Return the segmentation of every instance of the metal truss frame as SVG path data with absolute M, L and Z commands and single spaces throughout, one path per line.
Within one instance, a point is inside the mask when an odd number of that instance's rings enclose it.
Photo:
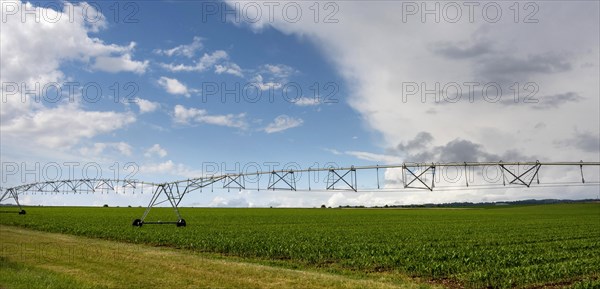
M 119 188 L 130 189 L 134 194 L 136 189 L 152 188 L 152 196 L 141 218 L 134 220 L 133 225 L 138 227 L 147 224 L 175 224 L 179 227 L 185 227 L 186 223 L 179 210 L 182 199 L 190 193 L 210 186 L 212 191 L 215 183 L 222 182 L 222 189 L 246 189 L 245 176 L 257 176 L 269 174 L 268 190 L 298 190 L 297 181 L 297 173 L 308 172 L 308 189 L 311 190 L 310 173 L 320 171 L 327 172 L 327 180 L 324 190 L 341 190 L 358 191 L 357 170 L 376 170 L 377 184 L 377 189 L 380 189 L 379 178 L 379 169 L 402 169 L 402 180 L 404 188 L 418 189 L 433 191 L 436 186 L 435 178 L 437 167 L 464 167 L 466 173 L 468 167 L 483 166 L 498 166 L 502 174 L 503 186 L 512 185 L 531 187 L 535 179 L 539 185 L 539 172 L 542 166 L 578 166 L 581 174 L 581 183 L 587 185 L 600 185 L 599 181 L 585 182 L 583 166 L 600 166 L 600 162 L 552 162 L 542 163 L 538 161 L 532 162 L 501 162 L 426 163 L 404 163 L 400 165 L 385 165 L 332 168 L 334 167 L 232 174 L 205 176 L 191 179 L 162 183 L 154 183 L 135 180 L 103 179 L 82 179 L 49 181 L 26 184 L 8 188 L 0 188 L 0 202 L 10 199 L 14 199 L 19 209 L 19 214 L 26 214 L 19 200 L 19 195 L 29 193 L 33 194 L 102 193 L 112 191 L 119 192 Z M 171 206 L 177 219 L 173 221 L 147 221 L 152 208 L 166 204 Z M 510 166 L 524 166 L 527 168 L 522 172 L 510 170 Z M 466 187 L 470 186 L 465 173 Z M 431 174 L 431 182 L 426 178 Z M 257 190 L 261 189 L 258 182 Z
M 328 171 L 327 181 L 326 186 L 326 190 L 352 190 L 357 193 L 358 189 L 356 172 L 356 168 L 352 167 L 346 170 L 344 169 L 336 169 L 330 168 Z M 341 182 L 346 185 L 341 189 L 339 187 L 336 189 L 335 186 L 337 183 Z M 346 171 L 340 175 L 337 171 Z
M 504 172 L 508 172 L 513 178 L 513 179 L 509 181 L 509 184 L 523 185 L 527 187 L 530 187 L 534 179 L 537 177 L 537 182 L 539 185 L 539 177 L 538 173 L 541 167 L 541 163 L 537 162 L 536 163 L 520 174 L 518 176 L 510 170 L 506 168 L 504 164 L 500 163 L 499 165 L 502 170 L 503 181 L 503 185 L 507 185 L 506 184 L 507 177 L 506 179 Z M 528 181 L 524 179 L 528 173 L 532 172 L 533 170 L 533 174 Z M 583 177 L 583 171 L 582 174 Z
M 403 164 L 402 169 L 402 179 L 404 187 L 405 188 L 422 189 L 426 189 L 433 192 L 435 185 L 435 165 L 433 164 L 426 166 L 426 168 L 419 173 L 414 171 L 410 169 L 411 165 Z M 431 180 L 431 184 L 427 184 L 425 177 L 427 172 L 431 171 L 432 176 Z M 422 186 L 417 186 L 411 185 L 417 180 Z M 424 167 L 421 165 L 413 166 L 419 168 Z M 408 174 L 405 173 L 408 172 Z
M 288 171 L 284 173 L 280 174 L 276 171 L 272 171 L 269 175 L 269 180 L 267 188 L 267 190 L 289 190 L 296 191 L 296 179 L 294 173 L 294 171 Z M 285 188 L 277 187 L 275 187 L 276 184 L 280 182 L 280 181 L 284 183 L 286 186 Z
M 223 188 L 232 189 L 236 189 L 240 190 L 245 189 L 245 175 L 243 174 L 240 174 L 236 175 L 227 175 L 223 176 Z

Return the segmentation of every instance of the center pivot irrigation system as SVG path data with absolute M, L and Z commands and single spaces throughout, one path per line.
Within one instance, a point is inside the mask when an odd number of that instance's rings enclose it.
M 499 162 L 430 163 L 405 163 L 398 165 L 385 165 L 317 168 L 264 171 L 245 173 L 213 175 L 171 182 L 159 183 L 146 182 L 135 180 L 103 179 L 83 179 L 50 181 L 33 183 L 7 188 L 0 188 L 0 202 L 13 198 L 19 208 L 19 214 L 27 214 L 19 202 L 19 195 L 40 193 L 45 194 L 72 193 L 76 194 L 87 193 L 103 193 L 124 191 L 128 189 L 133 190 L 149 191 L 153 194 L 145 211 L 140 219 L 135 219 L 132 225 L 140 227 L 144 224 L 175 224 L 179 227 L 186 226 L 186 222 L 182 217 L 178 208 L 184 196 L 190 193 L 220 183 L 223 189 L 254 190 L 279 190 L 304 191 L 316 190 L 320 191 L 343 190 L 358 192 L 357 171 L 375 171 L 377 187 L 360 190 L 378 190 L 391 189 L 380 185 L 379 170 L 392 169 L 401 169 L 402 186 L 393 190 L 408 189 L 433 190 L 442 188 L 454 190 L 476 186 L 481 189 L 503 186 L 518 186 L 529 187 L 535 184 L 540 185 L 539 171 L 543 167 L 554 167 L 562 169 L 576 168 L 581 178 L 575 181 L 559 183 L 546 182 L 545 185 L 566 186 L 575 184 L 579 185 L 600 186 L 600 181 L 586 182 L 583 167 L 592 166 L 600 167 L 600 162 Z M 480 186 L 469 182 L 468 169 L 474 167 L 480 167 L 484 169 L 495 168 L 501 172 L 502 183 Z M 436 177 L 436 169 L 451 168 L 464 170 L 464 182 L 458 187 L 439 186 L 440 182 Z M 178 221 L 146 221 L 147 216 L 153 207 L 158 206 L 167 202 L 173 209 Z M 311 173 L 326 172 L 325 188 L 312 189 L 311 184 Z M 297 186 L 298 174 L 307 172 L 308 178 L 307 187 Z M 256 186 L 247 187 L 245 179 L 249 177 L 256 177 Z M 261 187 L 260 176 L 268 175 L 269 179 L 266 187 Z

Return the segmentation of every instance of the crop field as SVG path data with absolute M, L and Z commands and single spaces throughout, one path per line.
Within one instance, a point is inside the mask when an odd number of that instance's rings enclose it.
M 0 213 L 0 224 L 56 233 L 69 234 L 132 243 L 140 243 L 230 256 L 272 266 L 299 269 L 306 269 L 350 275 L 379 275 L 394 279 L 394 276 L 409 277 L 424 284 L 436 284 L 451 287 L 481 288 L 486 287 L 502 288 L 559 287 L 599 288 L 600 282 L 600 203 L 530 206 L 503 206 L 463 209 L 226 209 L 182 208 L 181 212 L 188 225 L 182 229 L 172 225 L 145 225 L 139 228 L 131 226 L 131 222 L 143 213 L 143 208 L 49 207 L 28 207 L 26 215 Z M 147 220 L 174 220 L 173 210 L 166 208 L 156 208 L 150 214 Z M 0 208 L 5 212 L 11 208 Z

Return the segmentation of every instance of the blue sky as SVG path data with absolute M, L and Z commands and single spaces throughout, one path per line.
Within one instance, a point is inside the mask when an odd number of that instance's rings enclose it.
M 491 6 L 482 2 L 475 6 L 474 18 L 458 17 L 445 2 L 282 2 L 275 6 L 272 20 L 267 15 L 269 7 L 262 2 L 153 1 L 141 2 L 23 2 L 2 0 L 2 140 L 3 188 L 26 181 L 50 179 L 44 168 L 58 162 L 63 174 L 69 174 L 64 162 L 78 162 L 74 177 L 82 176 L 85 164 L 99 164 L 103 177 L 128 177 L 127 163 L 135 164 L 135 178 L 151 181 L 165 181 L 202 175 L 206 164 L 217 164 L 225 173 L 256 163 L 264 170 L 274 163 L 278 169 L 289 163 L 305 168 L 333 163 L 342 166 L 409 162 L 490 161 L 557 161 L 600 160 L 598 2 L 534 2 L 518 6 L 518 13 L 510 3 L 493 2 L 503 13 L 499 16 L 481 8 Z M 491 200 L 520 199 L 519 192 L 507 190 L 501 194 L 482 193 L 437 195 L 358 194 L 351 195 L 329 192 L 309 196 L 289 195 L 284 198 L 247 191 L 234 195 L 206 195 L 193 197 L 187 205 L 314 206 L 320 204 L 376 204 L 436 201 Z M 596 197 L 597 191 L 570 188 L 569 197 Z M 487 88 L 502 87 L 501 100 L 490 101 Z M 381 178 L 392 183 L 399 177 L 396 171 L 381 172 Z M 52 87 L 62 87 L 60 101 L 50 101 L 54 93 Z M 439 6 L 438 19 L 421 11 Z M 463 95 L 458 101 L 436 101 L 458 95 Z M 468 88 L 477 82 L 470 102 Z M 68 83 L 80 84 L 69 94 Z M 374 180 L 369 176 L 363 184 L 373 186 Z M 544 197 L 559 196 L 559 191 L 547 193 Z M 37 84 L 42 89 L 27 94 Z M 96 100 L 96 88 L 103 90 Z M 64 205 L 62 198 L 51 201 Z M 257 91 L 262 97 L 254 101 Z

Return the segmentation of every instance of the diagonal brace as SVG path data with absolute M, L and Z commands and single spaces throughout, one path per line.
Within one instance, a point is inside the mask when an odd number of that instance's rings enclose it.
M 431 185 L 426 184 L 421 177 L 427 172 L 431 169 L 434 175 L 435 175 L 435 166 L 433 166 L 433 165 L 428 167 L 419 174 L 417 175 L 411 170 L 406 166 L 403 166 L 403 169 L 409 172 L 414 178 L 407 185 L 406 183 L 406 179 L 405 182 L 404 187 L 406 188 L 427 189 L 433 192 L 435 177 L 432 177 L 432 181 Z M 411 184 L 418 180 L 424 187 L 410 187 Z
M 328 184 L 326 188 L 328 190 L 333 190 L 335 189 L 334 185 L 341 181 L 347 185 L 350 189 L 356 192 L 357 192 L 356 170 L 356 169 L 352 168 L 351 169 L 347 171 L 342 175 L 338 174 L 338 172 L 334 169 L 330 169 L 329 172 L 328 183 L 330 179 L 332 184 Z M 345 179 L 348 174 L 350 178 L 351 178 L 350 183 Z M 337 179 L 335 178 L 337 175 Z
M 281 175 L 274 171 L 273 170 L 269 179 L 269 184 L 267 188 L 268 189 L 270 189 L 275 190 L 275 186 L 278 182 L 282 181 L 289 186 L 290 191 L 291 190 L 296 191 L 296 187 L 295 176 L 293 171 L 289 171 L 282 175 Z M 290 181 L 288 182 L 287 178 L 285 177 L 289 176 Z M 277 177 L 277 179 L 274 178 Z
M 531 184 L 538 174 L 541 165 L 538 161 L 538 163 L 534 165 L 528 169 L 524 172 L 517 176 L 517 175 L 503 165 L 501 164 L 499 165 L 503 170 L 507 172 L 515 178 L 508 183 L 511 184 L 516 184 L 523 185 L 529 188 Z M 525 175 L 532 171 L 533 170 L 535 170 L 529 181 L 527 182 L 523 180 Z M 518 181 L 519 183 L 516 182 Z
M 244 176 L 242 175 L 237 175 L 233 176 L 229 175 L 225 177 L 224 181 L 223 188 L 234 188 L 245 189 L 244 182 Z M 232 184 L 238 185 L 236 186 L 232 186 Z

